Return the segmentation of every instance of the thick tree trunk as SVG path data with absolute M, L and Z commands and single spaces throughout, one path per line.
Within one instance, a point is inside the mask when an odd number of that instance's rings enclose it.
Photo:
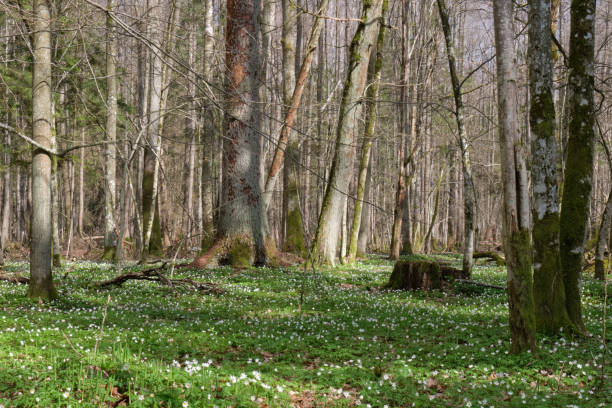
M 259 97 L 259 80 L 256 76 L 259 70 L 258 20 L 260 16 L 260 2 L 256 0 L 243 1 L 235 0 L 227 0 L 226 51 L 226 65 L 228 81 L 225 90 L 229 96 L 224 123 L 223 166 L 222 192 L 219 225 L 216 241 L 206 253 L 194 261 L 194 266 L 204 267 L 216 261 L 242 267 L 252 264 L 262 265 L 266 263 L 268 255 L 275 251 L 274 244 L 266 240 L 267 236 L 267 226 L 260 182 L 261 139 L 258 134 L 260 115 L 257 105 Z
M 354 209 L 350 238 L 348 254 L 346 261 L 348 263 L 354 262 L 358 252 L 358 242 L 361 229 L 363 205 L 366 192 L 366 186 L 370 164 L 370 155 L 374 134 L 376 119 L 376 104 L 381 77 L 383 61 L 383 50 L 385 34 L 385 27 L 381 25 L 378 35 L 376 46 L 376 52 L 370 56 L 370 64 L 368 74 L 368 78 L 370 85 L 367 92 L 367 113 L 365 130 L 357 184 L 357 194 Z M 387 0 L 383 0 L 382 19 L 386 15 L 388 4 Z
M 588 226 L 593 174 L 595 110 L 594 101 L 595 20 L 596 0 L 571 0 L 571 16 L 569 70 L 570 74 L 568 83 L 570 96 L 571 114 L 569 125 L 569 135 L 560 220 L 560 239 L 561 261 L 565 286 L 567 310 L 571 321 L 580 331 L 585 331 L 582 315 L 581 294 L 582 266 L 586 236 Z
M 110 14 L 116 7 L 116 0 L 107 0 L 107 6 L 108 14 L 106 20 L 106 85 L 107 89 L 106 108 L 106 123 L 105 140 L 110 143 L 105 144 L 105 175 L 104 182 L 105 204 L 104 208 L 105 212 L 104 247 L 103 260 L 112 261 L 116 260 L 116 226 L 115 215 L 116 189 L 116 145 L 115 145 L 117 126 L 117 90 L 116 75 L 117 41 L 117 35 L 114 21 Z
M 57 293 L 53 284 L 51 268 L 51 191 L 50 184 L 52 159 L 49 154 L 39 149 L 33 151 L 32 168 L 32 206 L 31 237 L 29 297 L 45 299 L 57 297 Z M 33 50 L 32 107 L 32 119 L 33 139 L 38 143 L 50 149 L 52 136 L 51 129 L 51 56 L 50 15 L 49 4 L 47 0 L 35 0 L 33 6 L 34 15 Z
M 528 178 L 524 158 L 525 147 L 520 137 L 518 125 L 519 121 L 518 107 L 517 60 L 514 45 L 514 30 L 513 26 L 514 10 L 513 2 L 505 0 L 494 0 L 494 14 L 498 101 L 498 115 L 500 127 L 500 139 L 504 201 L 503 212 L 503 237 L 506 259 L 508 296 L 511 338 L 511 352 L 536 351 L 536 328 L 532 287 L 532 264 L 531 258 Z
M 463 254 L 463 271 L 468 277 L 471 276 L 474 249 L 476 208 L 476 193 L 472 173 L 469 149 L 469 141 L 467 135 L 464 118 L 464 111 L 462 93 L 462 84 L 458 76 L 452 33 L 452 28 L 449 21 L 448 11 L 443 0 L 437 0 L 445 41 L 455 106 L 454 112 L 457 126 L 459 147 L 461 158 L 463 181 L 464 211 L 464 231 Z
M 328 183 L 323 201 L 317 229 L 313 245 L 313 262 L 318 264 L 325 263 L 335 264 L 343 198 L 347 193 L 355 156 L 355 150 L 354 146 L 358 130 L 358 124 L 362 109 L 362 97 L 366 82 L 369 57 L 374 46 L 381 16 L 383 0 L 373 0 L 364 3 L 362 20 L 359 25 L 351 43 L 349 55 L 349 66 L 341 103 L 336 138 L 336 144 Z
M 529 80 L 531 101 L 529 119 L 532 141 L 532 157 L 531 170 L 533 190 L 533 251 L 534 289 L 536 322 L 539 330 L 552 334 L 556 333 L 570 324 L 565 303 L 565 293 L 560 262 L 559 243 L 559 199 L 557 165 L 557 148 L 554 131 L 555 114 L 552 89 L 553 83 L 552 71 L 551 18 L 550 0 L 529 0 Z

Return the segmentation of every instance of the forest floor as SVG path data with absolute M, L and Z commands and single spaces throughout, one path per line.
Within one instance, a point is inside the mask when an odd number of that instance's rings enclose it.
M 26 285 L 0 281 L 0 407 L 109 407 L 118 406 L 151 407 L 381 407 L 608 407 L 612 406 L 612 346 L 612 302 L 608 301 L 607 363 L 603 365 L 608 379 L 601 382 L 603 357 L 602 330 L 603 285 L 587 277 L 583 291 L 584 315 L 590 338 L 538 337 L 539 352 L 508 355 L 510 339 L 505 291 L 456 284 L 445 292 L 391 292 L 377 289 L 389 279 L 393 262 L 375 257 L 352 266 L 304 273 L 300 268 L 234 270 L 223 268 L 208 271 L 176 270 L 173 277 L 215 283 L 224 293 L 204 294 L 182 287 L 172 288 L 148 281 L 130 281 L 120 287 L 98 288 L 91 283 L 115 276 L 111 265 L 88 262 L 70 263 L 54 272 L 61 300 L 36 304 L 25 297 Z M 502 267 L 478 263 L 473 278 L 487 284 L 505 285 L 505 273 Z M 3 270 L 27 275 L 27 263 L 10 263 Z M 446 257 L 458 265 L 459 257 Z

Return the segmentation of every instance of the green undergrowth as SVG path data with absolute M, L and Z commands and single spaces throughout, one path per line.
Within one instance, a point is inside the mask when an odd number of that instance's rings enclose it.
M 172 289 L 150 281 L 131 281 L 118 288 L 100 289 L 90 283 L 115 276 L 109 264 L 69 263 L 55 271 L 56 285 L 62 300 L 39 304 L 26 299 L 26 286 L 0 281 L 0 407 L 101 407 L 122 401 L 134 407 L 354 407 L 461 407 L 595 407 L 612 405 L 610 380 L 601 382 L 603 284 L 587 279 L 584 285 L 584 314 L 590 338 L 539 337 L 539 352 L 509 355 L 510 344 L 506 295 L 503 291 L 483 288 L 473 291 L 394 292 L 378 290 L 388 279 L 394 263 L 376 256 L 351 266 L 305 272 L 298 268 L 256 268 L 237 271 L 227 268 L 204 271 L 176 269 L 173 277 L 216 283 L 225 293 L 210 296 L 181 288 Z M 504 268 L 484 264 L 475 266 L 473 280 L 505 286 Z M 4 268 L 8 272 L 27 271 L 27 264 L 13 263 Z M 444 255 L 443 259 L 459 267 L 461 258 Z M 612 313 L 608 304 L 608 320 Z

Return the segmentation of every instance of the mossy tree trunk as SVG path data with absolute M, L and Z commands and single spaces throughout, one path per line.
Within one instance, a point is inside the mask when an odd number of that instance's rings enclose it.
M 594 102 L 595 22 L 596 0 L 573 0 L 571 4 L 571 17 L 569 63 L 569 88 L 571 111 L 569 126 L 569 137 L 567 149 L 567 160 L 565 170 L 560 221 L 560 239 L 561 263 L 565 286 L 567 310 L 571 321 L 581 331 L 585 330 L 582 314 L 581 295 L 582 266 L 589 216 L 593 174 L 595 110 Z
M 558 160 L 557 154 L 558 150 L 555 135 L 555 111 L 552 88 L 553 84 L 551 32 L 551 5 L 549 0 L 529 0 L 529 45 L 528 50 L 529 70 L 530 104 L 529 121 L 532 138 L 532 159 L 531 166 L 533 205 L 532 215 L 533 223 L 533 254 L 535 313 L 538 330 L 551 334 L 557 333 L 563 328 L 567 328 L 570 324 L 565 303 L 565 291 L 561 268 L 559 247 L 560 219 L 559 195 L 557 166 Z
M 373 139 L 375 129 L 377 101 L 383 63 L 383 50 L 385 34 L 385 28 L 381 24 L 376 44 L 376 52 L 370 56 L 370 64 L 368 72 L 368 81 L 370 85 L 367 92 L 367 116 L 357 184 L 357 194 L 353 214 L 353 220 L 350 235 L 348 254 L 346 258 L 346 263 L 351 263 L 355 261 L 358 251 L 358 243 L 361 230 L 362 216 L 362 212 L 364 208 L 364 200 L 366 196 L 366 186 L 368 177 L 371 178 L 369 174 L 370 162 L 370 155 Z M 388 0 L 384 0 L 382 8 L 382 18 L 385 18 L 388 6 Z M 365 253 L 365 247 L 361 253 Z
M 515 353 L 536 349 L 536 328 L 532 282 L 532 261 L 531 257 L 528 177 L 524 157 L 525 148 L 519 134 L 517 67 L 517 60 L 514 45 L 514 29 L 513 25 L 514 11 L 513 2 L 505 0 L 494 0 L 494 12 L 499 124 L 504 204 L 503 209 L 503 237 L 506 259 L 508 296 L 511 338 L 511 351 Z
M 50 184 L 52 159 L 48 153 L 36 148 L 33 153 L 32 166 L 32 203 L 30 269 L 30 279 L 28 291 L 28 296 L 35 299 L 39 298 L 44 299 L 53 298 L 58 296 L 53 284 L 51 266 L 51 191 Z M 50 149 L 52 136 L 51 127 L 51 49 L 50 26 L 50 8 L 47 0 L 35 0 L 33 6 L 34 17 L 33 30 L 33 67 L 32 90 L 32 132 L 34 141 Z
M 116 72 L 117 44 L 116 30 L 114 21 L 110 14 L 115 11 L 116 4 L 116 0 L 108 0 L 107 5 L 108 14 L 106 20 L 106 117 L 105 140 L 110 143 L 105 144 L 105 149 L 104 154 L 105 158 L 104 191 L 105 198 L 104 215 L 105 219 L 104 238 L 104 249 L 103 260 L 114 261 L 116 258 L 116 226 L 115 214 L 116 192 L 116 147 L 115 143 L 117 128 L 117 95 Z
M 464 114 L 464 108 L 462 94 L 462 86 L 463 82 L 459 79 L 455 54 L 454 47 L 452 30 L 447 9 L 444 0 L 437 0 L 438 8 L 445 40 L 448 61 L 455 106 L 454 113 L 457 127 L 459 148 L 462 167 L 463 181 L 463 189 L 464 231 L 463 254 L 463 271 L 467 276 L 471 276 L 473 261 L 476 218 L 476 192 L 472 173 L 469 149 L 469 142 L 465 125 Z
M 319 264 L 327 263 L 335 265 L 339 232 L 342 213 L 343 196 L 347 194 L 356 152 L 354 147 L 359 127 L 359 120 L 361 116 L 363 94 L 367 77 L 369 58 L 374 46 L 380 23 L 383 0 L 371 0 L 363 3 L 362 17 L 351 43 L 349 51 L 349 63 L 347 77 L 343 91 L 336 134 L 336 142 L 329 179 L 323 199 L 312 251 L 313 262 Z
M 226 263 L 239 267 L 265 264 L 268 256 L 275 248 L 273 243 L 267 242 L 267 226 L 260 180 L 261 170 L 261 140 L 258 134 L 260 123 L 260 112 L 257 108 L 259 97 L 259 67 L 258 21 L 260 14 L 260 2 L 256 0 L 243 1 L 235 0 L 227 0 L 226 46 L 226 73 L 228 80 L 224 91 L 228 95 L 224 125 L 222 192 L 220 208 L 219 228 L 215 242 L 207 252 L 193 262 L 195 267 L 205 267 L 215 261 Z

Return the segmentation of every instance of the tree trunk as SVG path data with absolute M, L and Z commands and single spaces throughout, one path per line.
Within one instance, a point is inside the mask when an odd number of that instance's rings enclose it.
M 367 253 L 371 226 L 371 207 L 368 201 L 371 200 L 371 191 L 372 169 L 372 160 L 370 157 L 366 173 L 366 178 L 364 190 L 364 199 L 362 203 L 361 217 L 361 221 L 359 226 L 359 230 L 357 244 L 357 250 L 355 256 L 363 256 Z
M 102 259 L 108 261 L 115 261 L 116 257 L 116 226 L 115 215 L 116 189 L 116 145 L 115 145 L 117 126 L 117 90 L 116 77 L 117 39 L 117 35 L 114 21 L 110 14 L 115 11 L 116 5 L 116 0 L 107 0 L 107 7 L 108 14 L 106 20 L 106 85 L 107 89 L 106 108 L 106 126 L 105 139 L 108 143 L 105 146 L 104 157 L 105 155 L 105 178 L 104 182 L 105 204 L 105 208 L 104 251 Z
M 473 261 L 472 257 L 474 249 L 476 206 L 476 193 L 472 173 L 469 149 L 469 141 L 467 135 L 464 119 L 464 111 L 462 93 L 462 83 L 459 79 L 458 75 L 450 22 L 447 10 L 443 0 L 437 0 L 445 41 L 455 106 L 454 112 L 457 126 L 459 147 L 461 158 L 463 181 L 464 209 L 464 232 L 463 255 L 463 271 L 469 278 L 471 275 Z
M 193 208 L 194 185 L 196 169 L 197 133 L 196 74 L 195 70 L 196 62 L 197 43 L 196 38 L 196 25 L 193 20 L 189 25 L 188 39 L 189 43 L 189 64 L 190 70 L 187 75 L 188 84 L 187 84 L 189 99 L 188 101 L 189 107 L 185 120 L 185 135 L 186 147 L 185 175 L 184 208 L 182 234 L 189 244 L 191 241 L 191 237 L 194 232 L 194 223 L 195 215 Z
M 570 74 L 568 84 L 569 88 L 571 111 L 566 165 L 564 178 L 560 224 L 560 239 L 561 261 L 565 286 L 567 310 L 571 321 L 581 331 L 586 331 L 582 316 L 581 295 L 582 265 L 589 215 L 593 173 L 595 112 L 594 99 L 594 49 L 596 0 L 571 0 L 571 16 L 569 70 Z
M 3 182 L 4 186 L 3 188 L 2 211 L 2 217 L 0 225 L 0 253 L 3 251 L 10 238 L 9 236 L 10 226 L 11 207 L 10 202 L 10 194 L 11 190 L 10 186 L 11 182 L 10 171 L 10 164 L 11 156 L 8 151 L 5 155 L 5 163 L 6 168 L 3 175 Z M 11 147 L 11 138 L 10 133 L 6 130 L 5 137 L 5 142 L 7 147 Z
M 531 101 L 529 119 L 532 141 L 532 159 L 531 170 L 533 190 L 533 256 L 535 315 L 538 329 L 550 334 L 556 333 L 570 324 L 565 303 L 565 293 L 560 262 L 559 243 L 559 201 L 557 163 L 557 149 L 554 131 L 555 114 L 552 90 L 553 83 L 552 70 L 552 49 L 550 37 L 551 25 L 550 3 L 545 0 L 529 0 L 529 81 Z
M 202 140 L 202 194 L 201 198 L 202 212 L 202 224 L 203 228 L 201 240 L 201 250 L 205 251 L 209 249 L 214 240 L 214 226 L 213 217 L 214 207 L 212 186 L 213 188 L 213 169 L 211 163 L 213 160 L 213 151 L 214 131 L 215 127 L 211 120 L 206 120 L 207 125 L 202 129 L 203 133 Z M 213 0 L 204 0 L 204 22 L 203 61 L 203 78 L 209 82 L 212 78 L 212 67 L 214 48 L 213 9 Z M 213 112 L 210 106 L 204 106 L 204 113 L 212 119 Z
M 313 262 L 319 264 L 326 263 L 335 264 L 343 198 L 347 193 L 355 156 L 355 144 L 362 107 L 362 97 L 366 82 L 369 57 L 374 45 L 379 26 L 375 20 L 380 20 L 383 0 L 372 0 L 363 4 L 363 16 L 351 43 L 350 50 L 348 73 L 343 92 L 337 128 L 336 141 L 334 156 L 313 245 Z
M 260 111 L 256 108 L 259 97 L 259 80 L 256 76 L 259 70 L 258 20 L 260 16 L 260 2 L 256 0 L 243 1 L 235 0 L 227 0 L 226 47 L 226 72 L 228 79 L 225 90 L 228 97 L 224 127 L 222 191 L 219 226 L 216 241 L 206 253 L 194 261 L 194 266 L 204 267 L 214 262 L 227 263 L 235 267 L 244 267 L 252 264 L 261 265 L 266 263 L 268 252 L 271 256 L 275 249 L 273 244 L 266 240 L 267 228 L 260 182 L 261 139 L 258 134 L 260 123 Z
M 31 233 L 30 270 L 30 281 L 28 291 L 28 296 L 34 299 L 38 298 L 43 299 L 53 298 L 58 296 L 53 284 L 51 268 L 51 189 L 50 184 L 52 159 L 49 154 L 39 149 L 33 151 L 32 168 L 32 210 Z M 45 147 L 50 148 L 52 135 L 51 128 L 51 58 L 50 13 L 48 0 L 35 0 L 33 6 L 34 15 L 33 50 L 32 104 L 32 125 L 33 139 Z
M 504 204 L 503 209 L 503 237 L 506 259 L 508 296 L 511 337 L 511 352 L 516 353 L 529 350 L 536 351 L 535 319 L 532 282 L 532 264 L 531 258 L 528 179 L 524 157 L 525 146 L 521 140 L 518 127 L 519 119 L 518 107 L 517 60 L 514 45 L 514 30 L 513 26 L 514 10 L 513 2 L 505 0 L 494 0 L 494 17 L 497 75 L 498 105 L 498 115 L 500 127 L 500 140 Z
M 363 207 L 366 190 L 365 186 L 369 177 L 368 173 L 370 166 L 370 156 L 375 128 L 377 102 L 383 62 L 383 50 L 385 34 L 384 24 L 380 26 L 376 45 L 375 54 L 370 55 L 368 78 L 369 84 L 367 98 L 367 113 L 365 130 L 357 184 L 357 194 L 354 207 L 353 219 L 350 236 L 349 248 L 346 263 L 350 263 L 354 262 L 358 252 L 358 244 L 361 228 Z M 387 0 L 383 1 L 382 16 L 383 20 L 386 15 L 388 4 Z
M 144 157 L 144 164 L 142 194 L 144 238 L 143 242 L 144 246 L 143 257 L 152 256 L 162 256 L 161 230 L 158 214 L 158 192 L 160 141 L 161 123 L 162 73 L 162 61 L 158 51 L 151 52 L 149 98 L 147 140 Z M 161 32 L 162 0 L 156 0 L 151 3 L 151 26 L 149 32 L 149 38 L 157 51 L 161 48 Z
M 606 254 L 606 249 L 609 237 L 610 230 L 610 226 L 612 223 L 612 188 L 608 195 L 607 201 L 599 228 L 598 232 L 595 259 L 595 278 L 599 280 L 605 280 L 607 265 L 603 262 Z

